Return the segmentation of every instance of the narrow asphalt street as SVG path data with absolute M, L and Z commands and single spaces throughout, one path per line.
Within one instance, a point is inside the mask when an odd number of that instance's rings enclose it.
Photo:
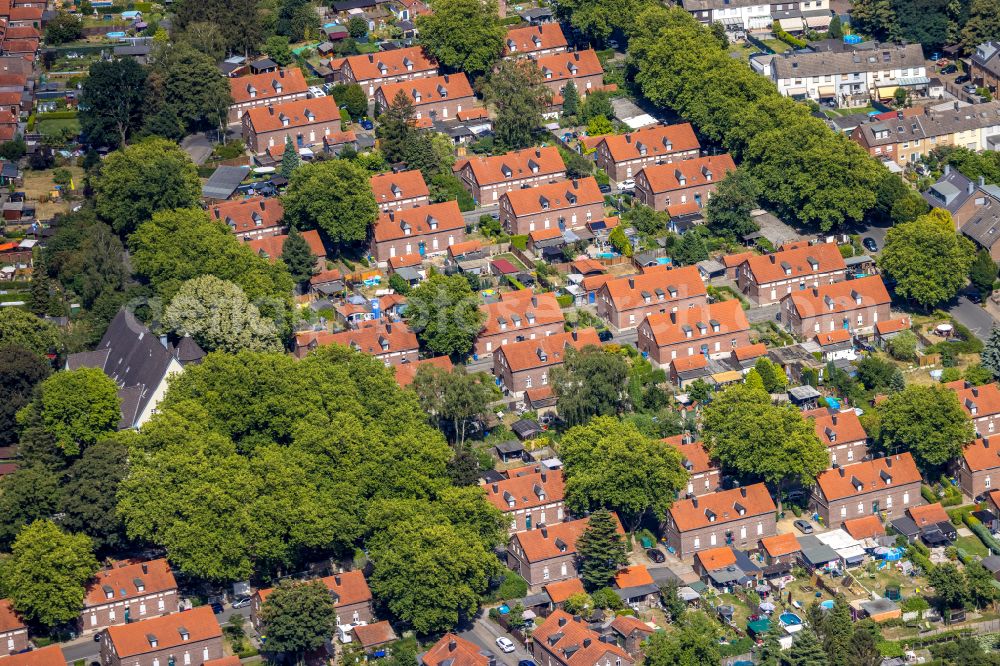
M 481 611 L 470 629 L 458 634 L 462 637 L 491 652 L 496 655 L 498 664 L 504 664 L 508 666 L 516 666 L 520 660 L 528 660 L 532 658 L 526 649 L 511 635 L 503 631 L 501 627 L 489 620 L 486 611 Z M 512 640 L 515 645 L 515 652 L 504 654 L 496 644 L 496 639 L 500 636 L 504 636 Z
M 957 321 L 968 328 L 980 339 L 985 343 L 988 339 L 992 329 L 997 323 L 994 317 L 978 304 L 972 302 L 968 297 L 962 294 L 948 311 Z

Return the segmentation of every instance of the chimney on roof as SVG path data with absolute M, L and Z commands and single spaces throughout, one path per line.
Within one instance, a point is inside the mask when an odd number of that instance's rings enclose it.
M 143 573 L 144 574 L 148 574 L 148 563 L 145 562 L 141 564 L 141 569 Z
M 840 475 L 842 478 L 846 475 L 845 474 L 844 468 L 840 467 L 839 470 Z
M 374 58 L 372 54 L 368 54 L 368 59 L 370 63 L 374 63 Z
M 632 137 L 631 133 L 626 133 L 625 135 L 625 139 L 627 143 L 631 143 L 632 139 Z
M 493 483 L 492 486 L 492 491 L 493 493 L 497 493 L 499 492 L 499 488 L 498 483 Z
M 676 312 L 671 310 L 670 315 L 670 320 L 672 324 L 676 324 L 677 322 Z
M 971 389 L 973 397 L 979 397 L 979 391 L 978 387 L 974 387 Z
M 574 622 L 581 623 L 582 623 L 582 616 L 580 615 L 574 615 L 573 618 Z
M 455 651 L 457 648 L 457 641 L 453 638 L 449 640 L 448 647 L 448 651 L 451 652 Z
M 268 108 L 269 115 L 273 116 L 274 114 L 274 107 L 271 105 L 269 105 Z
M 535 151 L 535 153 L 536 157 L 540 158 L 541 156 L 540 148 L 536 148 Z
M 284 78 L 285 74 L 284 70 L 279 68 L 278 73 L 279 71 L 279 78 Z
M 338 586 L 342 585 L 341 584 L 341 577 L 338 573 L 334 576 L 335 580 L 335 584 Z
M 693 508 L 697 509 L 698 507 L 698 499 L 697 497 L 693 497 L 691 501 L 692 501 L 692 504 Z
M 635 283 L 634 278 L 630 277 L 628 279 L 629 286 L 630 290 L 635 288 Z
M 769 255 L 770 261 L 773 265 L 774 264 L 776 263 L 776 259 L 774 254 L 770 254 L 772 255 Z
M 989 439 L 988 437 L 984 437 L 983 440 L 983 444 L 984 448 L 989 449 Z
M 746 488 L 745 486 L 741 486 L 740 489 L 740 493 L 743 498 L 747 498 L 747 493 Z
M 542 471 L 540 476 L 541 480 L 543 483 L 547 481 L 547 473 L 544 471 Z
M 892 457 L 890 456 L 886 458 L 886 466 L 889 468 L 893 467 L 892 466 Z
M 443 74 L 444 82 L 449 84 L 450 78 L 448 74 L 445 74 L 444 76 Z
M 583 640 L 583 647 L 586 648 L 590 646 L 592 642 L 592 639 L 588 637 Z
M 543 527 L 540 530 L 543 538 L 548 538 L 548 533 L 547 528 Z
M 567 621 L 565 617 L 560 617 L 558 620 L 558 626 L 561 627 L 565 626 Z

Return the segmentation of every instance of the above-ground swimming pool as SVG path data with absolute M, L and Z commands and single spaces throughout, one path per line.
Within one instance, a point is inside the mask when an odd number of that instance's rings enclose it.
M 832 600 L 826 600 L 822 602 L 821 601 L 820 606 L 823 608 L 829 610 L 834 608 L 835 604 L 836 603 Z
M 124 38 L 127 34 L 123 31 L 115 31 L 106 33 L 106 37 L 111 39 L 115 39 Z
M 802 621 L 800 617 L 794 613 L 786 611 L 780 614 L 779 618 L 779 622 L 784 626 L 792 626 L 801 625 Z

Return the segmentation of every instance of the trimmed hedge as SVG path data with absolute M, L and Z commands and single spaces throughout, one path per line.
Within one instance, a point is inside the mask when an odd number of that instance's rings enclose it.
M 36 117 L 38 121 L 49 120 L 70 119 L 74 119 L 78 117 L 77 111 L 51 111 L 53 112 L 38 113 Z
M 556 297 L 557 302 L 561 308 L 565 308 L 569 307 L 573 304 L 574 298 L 571 294 L 564 294 Z
M 527 243 L 528 239 L 528 235 L 514 235 L 510 237 L 510 241 L 513 247 L 523 251 L 526 250 Z
M 992 554 L 1000 554 L 1000 543 L 992 536 L 987 528 L 975 517 L 970 514 L 964 514 L 963 519 L 966 525 L 983 543 L 990 550 Z
M 772 31 L 776 38 L 794 48 L 804 48 L 809 43 L 804 40 L 795 37 L 783 30 L 778 20 L 775 20 L 772 25 Z

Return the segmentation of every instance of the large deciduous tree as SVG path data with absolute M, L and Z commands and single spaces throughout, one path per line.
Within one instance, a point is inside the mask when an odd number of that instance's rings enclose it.
M 126 445 L 109 437 L 89 447 L 67 470 L 61 500 L 61 509 L 64 514 L 61 523 L 67 530 L 86 534 L 92 539 L 98 551 L 113 552 L 126 543 L 123 524 L 117 513 L 117 490 L 128 469 L 128 449 Z
M 338 246 L 361 241 L 367 237 L 368 227 L 377 219 L 378 209 L 369 185 L 369 175 L 363 168 L 348 160 L 336 159 L 305 164 L 294 171 L 282 200 L 285 220 L 300 230 L 317 229 Z
M 91 65 L 81 93 L 79 118 L 82 132 L 91 145 L 116 147 L 123 146 L 142 125 L 144 113 L 146 109 L 147 72 L 134 58 L 122 58 L 108 61 L 101 60 Z
M 261 619 L 267 629 L 267 651 L 295 656 L 296 664 L 304 653 L 322 647 L 336 629 L 337 616 L 332 595 L 321 581 L 304 582 L 283 582 L 275 587 L 262 606 Z
M 542 125 L 542 113 L 551 100 L 551 92 L 543 85 L 544 79 L 540 68 L 528 59 L 501 60 L 483 87 L 485 99 L 497 109 L 494 127 L 496 138 L 500 145 L 509 149 L 523 148 L 531 145 L 534 134 Z
M 256 305 L 251 303 L 241 288 L 231 282 L 210 275 L 206 275 L 184 282 L 164 311 L 162 319 L 162 325 L 181 336 L 189 335 L 206 351 L 223 351 L 233 354 L 244 350 L 257 351 L 279 351 L 283 348 L 278 337 L 278 329 L 273 322 L 262 316 Z
M 977 254 L 971 266 L 969 275 L 971 284 L 975 287 L 983 301 L 991 295 L 997 278 L 997 265 L 987 250 L 981 249 Z
M 719 632 L 715 623 L 703 612 L 686 613 L 677 631 L 671 632 L 655 632 L 650 638 L 646 648 L 646 663 L 650 666 L 697 666 L 720 663 L 721 659 L 717 637 Z
M 674 498 L 686 487 L 687 475 L 679 452 L 642 434 L 635 426 L 611 417 L 596 417 L 586 424 L 571 428 L 561 440 L 559 454 L 565 466 L 567 506 L 578 515 L 601 507 L 616 510 L 630 529 L 634 529 L 648 510 L 660 521 L 664 520 Z
M 433 365 L 423 365 L 417 371 L 411 386 L 416 393 L 424 410 L 442 431 L 449 430 L 453 441 L 459 449 L 463 449 L 467 429 L 470 424 L 484 419 L 490 412 L 490 404 L 501 397 L 501 393 L 490 376 L 485 373 L 469 373 L 461 366 L 449 370 Z
M 431 0 L 432 13 L 418 17 L 419 41 L 443 66 L 454 71 L 463 72 L 474 78 L 489 71 L 502 54 L 506 30 L 501 24 L 496 0 Z
M 65 533 L 49 520 L 39 520 L 24 528 L 18 535 L 12 546 L 10 557 L 4 561 L 2 569 L 3 587 L 15 610 L 31 621 L 50 627 L 78 618 L 82 607 L 86 584 L 97 571 L 99 566 L 93 554 L 90 539 L 84 535 Z
M 570 426 L 582 424 L 593 416 L 612 416 L 622 413 L 627 406 L 629 367 L 622 355 L 595 347 L 586 347 L 581 350 L 567 349 L 563 365 L 553 370 L 552 375 L 553 392 L 559 398 L 560 414 Z
M 0 479 L 0 517 L 0 547 L 7 551 L 20 530 L 25 526 L 37 520 L 51 518 L 59 510 L 60 480 L 57 474 L 41 465 L 33 465 L 20 468 Z
M 628 564 L 628 557 L 623 535 L 619 532 L 619 528 L 613 515 L 607 509 L 599 509 L 590 515 L 586 528 L 577 540 L 576 546 L 578 555 L 581 561 L 580 568 L 581 578 L 588 589 L 597 590 L 609 587 L 618 571 Z
M 960 455 L 963 445 L 973 439 L 974 429 L 953 391 L 940 386 L 926 386 L 910 385 L 900 392 L 892 394 L 876 408 L 880 423 L 879 444 L 885 452 L 891 454 L 907 451 L 911 452 L 920 468 L 925 471 L 934 471 Z
M 182 42 L 161 49 L 152 68 L 149 81 L 155 109 L 169 109 L 178 119 L 187 132 L 218 128 L 225 120 L 228 109 L 232 102 L 229 84 L 225 77 L 220 77 L 215 60 L 192 45 Z
M 52 324 L 30 313 L 18 308 L 8 307 L 0 309 L 0 348 L 14 345 L 24 348 L 37 355 L 43 357 L 49 354 L 59 354 L 63 349 L 61 335 L 59 329 Z
M 17 441 L 16 412 L 28 403 L 36 385 L 50 375 L 52 368 L 51 364 L 43 357 L 19 345 L 11 344 L 0 347 L 0 446 L 7 446 Z
M 464 276 L 436 274 L 421 283 L 409 293 L 405 315 L 408 323 L 425 347 L 435 353 L 461 357 L 471 350 L 473 341 L 482 328 L 486 317 Z
M 885 247 L 878 259 L 879 266 L 891 277 L 896 280 L 896 293 L 924 307 L 932 307 L 955 296 L 964 285 L 975 254 L 974 246 L 969 240 L 957 234 L 947 211 L 938 208 L 930 214 L 922 216 L 913 222 L 896 225 L 887 231 Z
M 789 484 L 796 482 L 808 484 L 815 480 L 816 475 L 828 467 L 829 455 L 816 435 L 812 424 L 804 420 L 799 410 L 790 405 L 773 405 L 767 392 L 745 385 L 733 385 L 716 395 L 703 413 L 703 434 L 711 452 L 726 468 L 734 472 L 745 481 L 760 479 L 776 489 L 780 506 L 782 489 Z
M 115 431 L 121 418 L 117 384 L 98 368 L 81 368 L 60 372 L 50 377 L 40 384 L 33 400 L 18 413 L 18 422 L 24 427 L 39 427 L 52 435 L 59 450 L 67 457 L 73 457 L 102 437 Z
M 757 186 L 749 172 L 744 168 L 739 168 L 734 171 L 729 172 L 721 182 L 705 206 L 705 216 L 709 227 L 718 233 L 737 239 L 758 230 L 758 226 L 751 216 L 751 212 L 758 207 L 757 199 L 758 197 Z
M 200 199 L 201 189 L 196 167 L 186 153 L 175 144 L 163 139 L 148 139 L 110 154 L 102 165 L 99 176 L 94 185 L 97 214 L 125 237 L 159 211 L 195 206 Z

